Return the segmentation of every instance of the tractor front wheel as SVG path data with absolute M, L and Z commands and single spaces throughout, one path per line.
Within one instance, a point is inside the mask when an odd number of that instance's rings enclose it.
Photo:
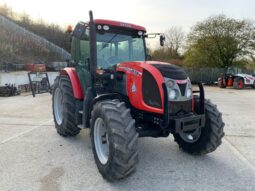
M 57 130 L 58 134 L 65 137 L 77 135 L 80 131 L 81 129 L 77 127 L 77 125 L 75 122 L 75 117 L 76 99 L 74 98 L 73 91 L 70 79 L 68 77 L 64 76 L 60 76 L 55 79 L 53 89 L 52 104 L 55 126 Z
M 92 111 L 90 124 L 91 126 L 91 137 L 92 145 L 95 161 L 99 170 L 101 174 L 106 180 L 111 181 L 121 179 L 129 175 L 135 171 L 138 160 L 138 150 L 137 146 L 138 142 L 138 134 L 135 128 L 135 120 L 131 117 L 129 108 L 127 109 L 124 102 L 107 100 L 95 104 Z
M 181 149 L 185 152 L 192 154 L 196 154 L 201 155 L 209 153 L 215 151 L 217 147 L 221 144 L 221 139 L 223 138 L 224 134 L 223 130 L 224 124 L 222 120 L 222 115 L 218 110 L 216 106 L 217 105 L 212 104 L 210 100 L 205 100 L 205 115 L 206 119 L 205 126 L 200 129 L 201 133 L 196 133 L 194 132 L 195 135 L 200 135 L 194 137 L 192 133 L 188 134 L 187 134 L 185 139 L 183 134 L 174 134 L 174 136 L 175 140 Z M 197 97 L 194 97 L 195 105 L 195 111 L 199 111 L 199 97 L 195 96 Z M 192 136 L 192 139 L 189 139 L 189 136 Z

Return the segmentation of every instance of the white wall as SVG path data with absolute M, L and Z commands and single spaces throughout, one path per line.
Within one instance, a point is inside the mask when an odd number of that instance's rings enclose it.
M 18 71 L 20 72 L 16 72 L 4 73 L 0 72 L 0 86 L 4 86 L 6 84 L 15 84 L 17 88 L 19 85 L 28 84 L 29 84 L 28 73 L 27 71 Z M 58 72 L 47 72 L 48 74 L 49 79 L 51 86 L 54 82 L 54 80 L 58 74 Z

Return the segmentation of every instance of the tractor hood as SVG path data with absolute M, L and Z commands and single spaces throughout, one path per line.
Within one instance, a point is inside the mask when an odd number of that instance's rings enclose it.
M 148 69 L 153 67 L 154 68 L 158 70 L 164 78 L 165 77 L 170 78 L 176 80 L 186 80 L 188 77 L 186 73 L 181 67 L 168 63 L 156 61 L 144 61 L 142 62 L 127 62 L 119 63 L 117 66 L 117 70 L 121 68 L 124 69 L 129 70 L 129 72 L 142 72 L 143 69 Z
M 187 74 L 185 73 L 183 69 L 175 65 L 156 61 L 136 61 L 132 62 L 124 62 L 117 64 L 116 71 L 122 73 L 122 72 L 126 74 L 124 80 L 125 80 L 126 92 L 132 106 L 140 110 L 147 111 L 154 113 L 163 114 L 163 108 L 165 96 L 163 85 L 166 81 L 164 80 L 167 78 L 179 81 L 182 90 L 184 90 L 179 93 L 185 94 L 185 91 L 188 78 Z
M 169 63 L 159 62 L 155 62 L 151 61 L 153 62 L 148 62 L 146 63 L 150 64 L 159 70 L 162 75 L 162 76 L 176 80 L 186 80 L 188 77 L 185 71 L 180 67 Z

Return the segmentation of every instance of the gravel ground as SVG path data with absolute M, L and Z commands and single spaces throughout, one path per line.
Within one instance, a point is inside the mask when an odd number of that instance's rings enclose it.
M 43 191 L 58 190 L 160 190 L 194 190 L 198 191 L 211 190 L 248 190 L 255 191 L 255 185 L 255 103 L 254 98 L 255 90 L 249 89 L 239 91 L 231 89 L 221 89 L 214 87 L 206 87 L 206 97 L 211 99 L 223 113 L 223 117 L 226 124 L 225 129 L 226 135 L 221 146 L 214 152 L 205 156 L 191 156 L 182 152 L 174 142 L 172 136 L 165 138 L 139 138 L 139 162 L 136 173 L 125 179 L 115 183 L 108 183 L 100 175 L 94 162 L 89 135 L 89 130 L 82 130 L 78 136 L 73 138 L 62 138 L 56 132 L 53 124 L 51 106 L 51 96 L 47 94 L 37 95 L 35 99 L 30 95 L 25 95 L 0 99 L 0 190 L 39 190 Z

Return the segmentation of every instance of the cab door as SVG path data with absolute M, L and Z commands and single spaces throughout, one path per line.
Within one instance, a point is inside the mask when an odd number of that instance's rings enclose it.
M 91 75 L 89 71 L 90 50 L 89 35 L 88 28 L 86 27 L 85 27 L 80 35 L 74 34 L 72 38 L 72 49 L 71 47 L 72 53 L 71 51 L 72 59 L 73 59 L 75 63 L 75 67 L 80 81 L 81 83 L 84 94 L 85 94 L 86 89 L 89 87 L 91 87 Z

